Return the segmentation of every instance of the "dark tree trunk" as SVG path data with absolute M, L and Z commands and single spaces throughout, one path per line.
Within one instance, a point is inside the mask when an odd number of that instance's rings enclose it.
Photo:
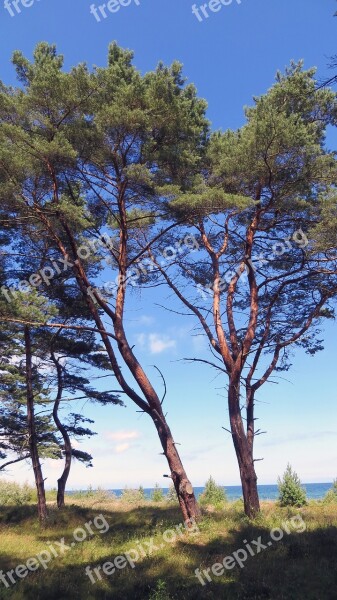
M 58 387 L 57 396 L 54 404 L 53 413 L 53 418 L 56 425 L 62 436 L 64 444 L 65 461 L 63 473 L 57 481 L 58 488 L 57 493 L 57 505 L 59 509 L 65 506 L 65 490 L 67 481 L 70 473 L 72 458 L 72 447 L 70 438 L 68 434 L 67 430 L 60 420 L 58 413 L 59 406 L 62 398 L 63 388 L 62 368 L 53 352 L 52 351 L 51 357 L 55 365 L 57 372 Z
M 61 476 L 57 481 L 58 486 L 57 495 L 57 504 L 58 508 L 64 507 L 65 503 L 65 490 L 71 467 L 72 455 L 72 450 L 71 441 L 65 428 L 61 422 L 58 416 L 58 406 L 60 405 L 55 403 L 54 407 L 53 414 L 54 421 L 63 438 L 64 443 L 65 461 L 64 468 L 63 472 Z
M 65 467 L 61 477 L 57 480 L 58 489 L 57 490 L 57 506 L 59 509 L 64 507 L 65 505 L 65 491 L 66 485 L 70 470 L 71 464 L 71 459 L 69 460 L 66 454 L 65 463 Z
M 38 503 L 38 513 L 40 521 L 43 522 L 47 519 L 47 509 L 45 493 L 44 481 L 38 452 L 37 441 L 34 407 L 33 375 L 32 366 L 32 359 L 31 340 L 29 327 L 25 326 L 24 334 L 25 338 L 26 370 L 27 413 L 27 419 L 29 442 L 30 457 L 31 457 L 37 493 Z
M 250 437 L 253 433 L 249 430 L 249 436 L 247 437 L 243 423 L 240 407 L 240 396 L 239 377 L 231 378 L 229 385 L 228 400 L 231 429 L 233 442 L 238 462 L 242 487 L 245 513 L 249 518 L 253 518 L 260 512 L 260 506 L 257 485 L 257 478 L 255 470 L 253 454 L 253 444 Z

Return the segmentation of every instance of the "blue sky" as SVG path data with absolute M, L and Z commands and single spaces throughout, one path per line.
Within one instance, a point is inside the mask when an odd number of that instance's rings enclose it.
M 66 68 L 85 60 L 89 66 L 105 64 L 108 43 L 113 40 L 135 51 L 135 65 L 144 72 L 155 67 L 159 60 L 169 63 L 178 58 L 184 65 L 184 72 L 210 104 L 208 114 L 214 128 L 237 128 L 244 122 L 243 107 L 252 103 L 252 97 L 263 93 L 272 85 L 277 69 L 284 70 L 291 60 L 304 59 L 306 67 L 316 66 L 322 78 L 329 75 L 327 64 L 330 56 L 337 53 L 337 19 L 332 16 L 337 7 L 335 0 L 284 0 L 277 2 L 266 0 L 236 0 L 200 21 L 192 12 L 192 0 L 140 0 L 120 9 L 98 22 L 90 11 L 91 0 L 30 0 L 32 5 L 26 8 L 18 1 L 19 14 L 11 1 L 9 11 L 0 0 L 1 79 L 7 84 L 16 82 L 9 61 L 13 51 L 18 48 L 30 57 L 35 44 L 42 40 L 57 44 L 58 50 L 64 54 Z M 225 382 L 218 379 L 206 368 L 180 362 L 182 357 L 204 354 L 203 341 L 190 333 L 193 323 L 155 308 L 148 294 L 134 295 L 128 304 L 128 329 L 140 357 L 160 389 L 160 378 L 151 365 L 156 364 L 165 373 L 168 389 L 166 404 L 168 419 L 177 442 L 185 441 L 180 448 L 188 474 L 195 485 L 202 485 L 211 473 L 221 484 L 239 484 L 239 476 L 231 440 L 221 427 L 228 425 L 225 395 Z M 305 482 L 328 481 L 336 476 L 337 450 L 337 404 L 334 370 L 337 326 L 330 322 L 326 333 L 325 351 L 313 358 L 297 351 L 292 369 L 278 385 L 266 385 L 260 395 L 257 410 L 260 427 L 269 433 L 257 439 L 256 458 L 265 457 L 257 466 L 260 483 L 274 483 L 289 460 Z M 152 423 L 144 416 L 137 414 L 130 401 L 126 409 L 85 407 L 86 415 L 95 418 L 98 435 L 82 447 L 94 453 L 96 467 L 88 471 L 82 465 L 74 465 L 69 487 L 85 487 L 90 484 L 111 487 L 153 485 L 157 480 L 160 484 L 167 469 Z M 60 464 L 46 462 L 45 467 L 48 486 L 53 487 L 60 471 Z M 9 476 L 22 480 L 33 478 L 24 465 L 13 468 Z M 328 145 L 336 148 L 337 133 L 329 132 Z

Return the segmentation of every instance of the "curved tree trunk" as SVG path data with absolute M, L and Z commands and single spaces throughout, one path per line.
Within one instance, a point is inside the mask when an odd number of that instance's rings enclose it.
M 255 470 L 253 454 L 253 444 L 251 439 L 247 438 L 242 419 L 240 407 L 240 395 L 239 378 L 231 378 L 229 385 L 228 398 L 229 412 L 232 436 L 234 446 L 238 462 L 242 487 L 245 513 L 248 517 L 253 518 L 260 512 L 260 505 L 257 487 L 257 476 Z M 249 428 L 250 437 L 253 433 Z
M 47 519 L 47 509 L 44 482 L 38 451 L 34 407 L 33 375 L 32 366 L 32 359 L 31 340 L 29 327 L 25 326 L 24 332 L 25 342 L 26 366 L 26 383 L 27 405 L 27 420 L 29 440 L 29 448 L 37 491 L 38 505 L 38 512 L 40 521 L 43 522 Z
M 64 443 L 65 461 L 64 468 L 63 472 L 61 476 L 57 481 L 58 486 L 57 495 L 57 504 L 58 508 L 64 507 L 65 503 L 65 490 L 71 467 L 72 457 L 72 450 L 71 441 L 67 432 L 64 426 L 61 422 L 58 415 L 58 410 L 59 404 L 55 403 L 53 411 L 53 418 L 56 425 L 62 436 Z
M 59 509 L 65 506 L 65 490 L 67 481 L 70 473 L 72 458 L 72 447 L 70 438 L 66 429 L 60 420 L 58 413 L 58 411 L 62 397 L 63 387 L 62 368 L 53 351 L 51 354 L 51 358 L 56 368 L 57 372 L 58 387 L 57 396 L 55 400 L 53 411 L 53 418 L 56 425 L 62 436 L 64 443 L 65 463 L 63 472 L 61 476 L 57 481 L 58 486 L 57 495 L 57 505 Z

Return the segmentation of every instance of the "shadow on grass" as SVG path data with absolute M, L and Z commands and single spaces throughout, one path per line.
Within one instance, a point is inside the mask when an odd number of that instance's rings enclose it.
M 116 556 L 132 548 L 137 548 L 137 541 L 154 536 L 156 540 L 168 529 L 173 528 L 182 521 L 178 509 L 165 506 L 133 508 L 123 512 L 113 509 L 94 509 L 70 506 L 56 515 L 51 530 L 55 530 L 55 539 L 59 539 L 68 531 L 70 526 L 78 527 L 102 513 L 110 524 L 110 530 L 104 537 L 104 551 L 99 560 L 90 564 L 91 570 L 98 569 L 94 585 L 85 573 L 86 562 L 76 563 L 69 552 L 66 565 L 55 559 L 47 570 L 40 569 L 7 590 L 0 584 L 0 600 L 11 600 L 148 600 L 159 581 L 166 582 L 166 590 L 151 597 L 157 600 L 306 600 L 336 600 L 337 596 L 337 526 L 319 527 L 312 531 L 284 533 L 282 540 L 267 544 L 271 540 L 269 527 L 248 523 L 240 514 L 232 515 L 229 524 L 224 516 L 216 514 L 206 517 L 199 536 L 186 535 L 173 545 L 168 544 L 150 556 L 140 558 L 134 568 L 128 566 L 107 577 L 100 568 L 104 563 L 113 561 Z M 194 573 L 197 568 L 202 572 L 240 549 L 244 549 L 248 542 L 256 551 L 254 556 L 248 555 L 241 569 L 238 564 L 219 577 L 208 571 L 211 582 L 202 574 L 205 585 L 201 585 Z M 5 571 L 21 563 L 22 559 L 0 554 L 0 567 Z M 124 549 L 120 552 L 114 551 L 116 536 Z M 257 552 L 257 545 L 251 544 L 259 539 L 266 547 Z M 43 531 L 38 539 L 45 539 Z M 53 539 L 50 530 L 48 540 Z M 24 520 L 20 509 L 19 518 Z

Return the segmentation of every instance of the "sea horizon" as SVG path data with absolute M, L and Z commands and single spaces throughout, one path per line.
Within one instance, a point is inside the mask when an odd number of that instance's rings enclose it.
M 323 499 L 327 491 L 332 488 L 333 482 L 328 483 L 303 483 L 302 486 L 306 491 L 307 497 L 309 500 L 316 499 L 316 500 Z M 258 489 L 260 500 L 277 500 L 278 496 L 278 484 L 263 484 L 258 485 Z M 240 485 L 234 486 L 222 486 L 225 490 L 229 501 L 234 501 L 242 497 L 242 489 Z M 138 489 L 131 486 L 127 486 L 124 488 L 107 489 L 106 491 L 120 497 L 125 489 Z M 194 489 L 196 497 L 198 498 L 204 490 L 204 486 L 195 486 Z M 154 489 L 153 487 L 149 488 L 143 488 L 144 490 L 145 497 L 149 499 Z M 81 492 L 85 492 L 88 490 L 72 490 L 67 492 L 69 494 Z M 166 494 L 169 488 L 165 487 L 160 487 Z

